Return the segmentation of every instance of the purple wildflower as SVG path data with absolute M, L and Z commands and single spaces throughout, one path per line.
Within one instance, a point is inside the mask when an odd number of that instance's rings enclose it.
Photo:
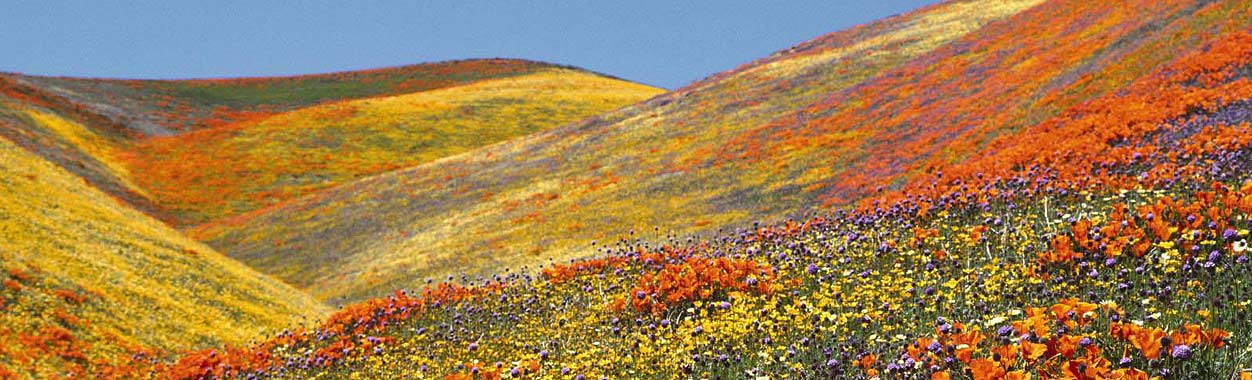
M 1171 351 L 1171 357 L 1178 359 L 1182 359 L 1184 360 L 1190 358 L 1192 354 L 1192 350 L 1189 346 L 1184 344 L 1175 346 Z
M 999 337 L 1006 337 L 1012 334 L 1013 330 L 1011 326 L 1002 326 L 996 330 Z

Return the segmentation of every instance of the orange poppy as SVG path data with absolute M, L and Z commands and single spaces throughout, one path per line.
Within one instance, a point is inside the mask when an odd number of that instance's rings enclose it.
M 871 354 L 867 354 L 857 361 L 857 365 L 864 369 L 870 369 L 874 364 L 876 360 L 875 355 Z
M 985 340 L 986 336 L 980 332 L 980 329 L 976 324 L 967 331 L 951 335 L 951 338 L 954 345 L 967 345 L 970 347 L 977 347 L 981 342 Z M 956 323 L 954 327 L 961 330 L 965 329 L 964 324 Z
M 977 358 L 979 359 L 974 359 L 969 362 L 969 367 L 973 374 L 973 380 L 1000 380 L 1005 378 L 1006 372 L 1004 368 L 997 362 L 993 360 L 984 358 Z
M 1231 336 L 1230 332 L 1223 330 L 1219 328 L 1213 328 L 1209 330 L 1207 335 L 1209 344 L 1216 348 L 1221 348 L 1225 345 L 1225 341 Z
M 1040 358 L 1044 356 L 1047 351 L 1047 344 L 1034 343 L 1023 340 L 1021 343 L 1023 357 L 1030 362 L 1037 362 Z
M 912 359 L 917 360 L 921 360 L 926 352 L 926 348 L 936 340 L 929 338 L 923 337 L 918 339 L 915 343 L 907 346 L 906 349 L 908 354 Z
M 1149 378 L 1148 374 L 1142 370 L 1131 368 L 1113 370 L 1109 375 L 1107 379 L 1114 380 L 1148 380 Z
M 1093 359 L 1077 359 L 1066 362 L 1062 369 L 1067 378 L 1078 379 L 1107 379 L 1111 372 L 1111 365 L 1113 364 L 1106 359 L 1100 358 Z
M 1126 340 L 1129 340 L 1131 335 L 1137 330 L 1137 326 L 1130 324 L 1118 322 L 1114 322 L 1110 324 L 1110 335 L 1115 338 Z
M 1146 358 L 1152 360 L 1156 359 L 1160 357 L 1162 346 L 1161 338 L 1167 335 L 1165 332 L 1159 329 L 1151 328 L 1138 328 L 1129 338 L 1130 342 L 1137 348 L 1141 350 Z
M 1087 314 L 1098 309 L 1100 305 L 1081 301 L 1071 298 L 1063 300 L 1059 303 L 1051 307 L 1051 310 L 1058 321 L 1063 323 L 1071 329 L 1088 323 L 1093 319 Z
M 1079 350 L 1082 337 L 1068 335 L 1064 335 L 1054 341 L 1054 346 L 1057 352 L 1068 358 L 1075 358 L 1078 350 Z
M 999 362 L 1007 367 L 1011 367 L 1016 362 L 1019 351 L 1013 344 L 1008 344 L 993 348 L 992 352 L 1000 355 Z
M 955 351 L 955 357 L 962 362 L 967 363 L 971 361 L 974 350 L 972 347 L 966 346 L 958 346 Z
M 1029 380 L 1032 378 L 1031 374 L 1024 371 L 1016 371 L 1008 372 L 1005 377 L 1006 380 Z

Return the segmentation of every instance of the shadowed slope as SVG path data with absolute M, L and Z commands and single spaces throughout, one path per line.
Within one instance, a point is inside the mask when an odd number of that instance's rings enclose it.
M 85 109 L 80 105 L 43 89 L 24 84 L 0 74 L 0 136 L 82 178 L 93 186 L 151 215 L 161 215 L 159 209 L 150 199 L 146 191 L 133 183 L 129 171 L 116 155 L 125 151 L 131 136 L 126 127 Z
M 34 378 L 79 377 L 90 368 L 140 352 L 167 352 L 227 343 L 240 345 L 266 331 L 274 331 L 307 318 L 319 318 L 326 310 L 321 304 L 287 285 L 253 271 L 111 197 L 63 169 L 0 137 L 0 217 L 0 264 L 5 272 L 0 277 L 6 286 L 0 290 L 0 367 Z M 30 111 L 33 118 L 59 125 L 54 115 Z M 80 141 L 89 151 L 98 145 Z
M 318 104 L 350 99 L 411 93 L 471 83 L 481 80 L 521 75 L 559 66 L 539 62 L 504 59 L 480 59 L 432 63 L 368 70 L 283 77 L 236 78 L 181 80 L 136 80 L 48 77 L 2 74 L 9 79 L 44 89 L 127 127 L 131 133 L 146 135 L 166 135 L 249 120 L 275 113 Z

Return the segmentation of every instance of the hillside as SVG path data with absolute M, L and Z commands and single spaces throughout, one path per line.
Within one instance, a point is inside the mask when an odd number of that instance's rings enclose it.
M 0 73 L 0 132 L 0 136 L 81 178 L 94 187 L 151 215 L 161 215 L 158 208 L 151 200 L 147 192 L 132 181 L 129 171 L 117 155 L 124 150 L 132 135 L 127 127 L 86 109 L 79 104 Z
M 250 120 L 274 113 L 336 101 L 419 92 L 493 79 L 522 75 L 559 66 L 539 62 L 503 59 L 482 59 L 431 63 L 380 69 L 283 77 L 232 78 L 180 80 L 126 80 L 31 76 L 16 74 L 3 74 L 10 80 L 25 84 L 75 103 L 79 107 L 94 112 L 126 127 L 130 133 L 148 136 L 169 135 Z
M 883 190 L 897 189 L 945 164 L 961 161 L 995 139 L 1056 116 L 1071 107 L 1116 91 L 1218 34 L 1249 26 L 1248 6 L 1240 2 L 1019 2 L 950 2 L 819 38 L 627 109 L 420 166 L 344 185 L 224 223 L 203 226 L 190 233 L 226 253 L 327 300 L 356 300 L 464 272 L 473 275 L 593 254 L 591 241 L 612 241 L 632 230 L 646 233 L 655 227 L 684 237 L 847 205 Z
M 523 60 L 490 59 L 444 62 L 371 70 L 287 77 L 179 80 L 126 80 L 42 77 L 0 73 L 0 87 L 12 96 L 74 114 L 87 126 L 108 137 L 93 156 L 58 160 L 53 152 L 78 150 L 74 146 L 57 148 L 31 140 L 30 133 L 20 129 L 0 130 L 6 136 L 58 163 L 87 161 L 125 168 L 129 178 L 118 178 L 114 166 L 102 173 L 94 167 L 66 167 L 149 214 L 179 226 L 189 226 L 234 216 L 357 178 L 402 168 L 569 122 L 624 106 L 659 94 L 662 90 L 576 69 Z
M 0 75 L 0 332 L 0 378 L 195 379 L 743 379 L 1084 380 L 1252 379 L 1252 2 L 1240 0 L 952 0 L 814 39 L 668 93 L 581 70 L 527 61 L 475 60 L 285 78 L 161 81 L 104 80 Z
M 786 113 L 856 86 L 988 23 L 1026 9 L 1038 1 L 964 2 L 927 8 L 911 14 L 829 35 L 643 103 L 577 123 L 427 164 L 330 189 L 253 214 L 190 230 L 192 235 L 265 272 L 274 274 L 326 300 L 384 294 L 394 287 L 462 272 L 481 273 L 545 260 L 584 256 L 591 240 L 607 240 L 627 230 L 660 227 L 684 234 L 744 223 L 758 216 L 780 216 L 805 204 L 805 199 L 774 191 L 790 181 L 785 174 L 721 168 L 692 162 L 738 143 L 731 139 L 752 127 L 765 125 Z M 767 201 L 754 192 L 775 193 Z
M 162 355 L 219 344 L 242 344 L 270 332 L 323 317 L 328 309 L 309 296 L 228 258 L 101 191 L 82 178 L 0 136 L 0 217 L 0 281 L 5 285 L 0 291 L 0 377 L 76 378 L 140 352 Z M 109 173 L 123 172 L 107 158 L 108 146 L 103 137 L 52 111 L 4 98 L 0 100 L 0 125 L 21 117 L 46 127 L 26 129 L 40 138 L 55 139 L 60 147 L 77 147 L 94 160 L 85 163 L 103 163 Z
M 322 319 L 328 307 L 280 280 L 261 274 L 176 230 L 169 224 L 196 223 L 241 213 L 343 181 L 417 164 L 610 110 L 655 95 L 662 90 L 572 68 L 519 60 L 472 60 L 353 72 L 289 77 L 167 81 L 59 78 L 0 73 L 0 196 L 0 283 L 0 378 L 75 378 L 125 370 L 131 357 L 144 362 L 207 346 L 239 345 L 277 331 Z
M 143 140 L 122 156 L 141 184 L 166 211 L 179 215 L 186 224 L 216 220 L 242 213 L 359 178 L 408 167 L 549 128 L 611 110 L 657 95 L 661 90 L 577 70 L 551 68 L 525 74 L 400 95 L 345 101 L 297 109 L 250 122 Z
M 844 207 L 807 218 L 736 229 L 699 240 L 674 237 L 622 239 L 599 248 L 600 257 L 544 266 L 540 271 L 510 271 L 405 289 L 345 308 L 314 329 L 298 329 L 249 348 L 192 353 L 179 360 L 147 366 L 159 378 L 274 378 L 609 379 L 737 378 L 995 380 L 1046 379 L 1252 379 L 1252 248 L 1252 34 L 1246 27 L 1210 29 L 1208 22 L 1229 22 L 1243 4 L 1213 2 L 1158 28 L 1167 36 L 1130 45 L 1175 55 L 1111 89 L 1028 125 L 1004 132 L 897 185 L 864 197 L 860 207 Z M 1071 5 L 1057 2 L 1034 9 L 1054 24 L 1056 11 Z M 1091 9 L 1067 14 L 1095 23 Z

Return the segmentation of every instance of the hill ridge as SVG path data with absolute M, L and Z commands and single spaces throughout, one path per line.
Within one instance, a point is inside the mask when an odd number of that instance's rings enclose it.
M 31 74 L 19 72 L 0 71 L 0 76 L 44 78 L 128 82 L 205 82 L 247 80 L 267 81 L 272 80 L 276 81 L 306 77 L 332 77 L 347 74 L 362 74 L 398 71 L 432 65 L 483 62 L 516 62 L 532 64 L 548 67 L 575 70 L 610 78 L 644 85 L 648 84 L 638 82 L 574 65 L 524 58 L 488 57 L 466 58 L 428 61 L 355 69 L 332 69 L 328 71 L 319 71 L 307 73 L 268 75 L 245 75 L 237 76 L 170 78 L 157 78 L 90 76 Z

